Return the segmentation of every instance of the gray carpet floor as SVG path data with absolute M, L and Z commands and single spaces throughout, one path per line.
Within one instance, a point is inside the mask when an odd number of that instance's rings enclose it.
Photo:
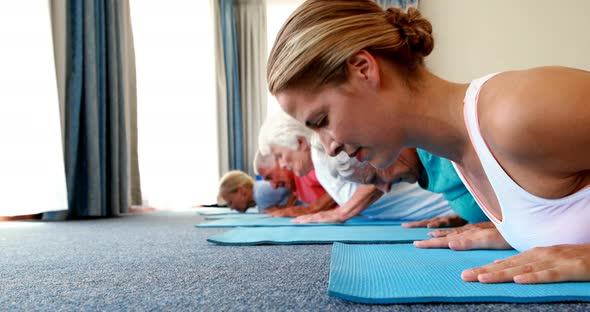
M 128 215 L 119 218 L 61 222 L 0 222 L 0 311 L 97 311 L 260 311 L 454 311 L 589 311 L 590 303 L 519 304 L 452 304 L 370 305 L 356 304 L 327 296 L 331 245 L 230 247 L 213 245 L 205 241 L 207 237 L 228 229 L 198 229 L 193 226 L 204 220 L 193 211 L 181 212 L 158 212 Z

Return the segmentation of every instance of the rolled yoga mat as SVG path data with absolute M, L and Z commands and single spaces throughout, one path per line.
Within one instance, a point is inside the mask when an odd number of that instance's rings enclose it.
M 330 244 L 334 242 L 359 243 L 404 243 L 431 238 L 426 234 L 433 229 L 419 228 L 403 228 L 398 225 L 385 225 L 383 226 L 330 226 L 308 227 L 241 227 L 219 234 L 210 237 L 206 240 L 215 244 L 226 245 L 257 245 L 280 244 Z
M 523 285 L 513 283 L 487 284 L 463 281 L 460 276 L 463 270 L 488 264 L 497 259 L 501 259 L 517 254 L 517 251 L 490 250 L 456 251 L 445 249 L 419 249 L 410 244 L 384 245 L 354 245 L 335 243 L 332 250 L 328 295 L 355 302 L 384 304 L 393 303 L 456 302 L 513 302 L 517 303 L 567 301 L 590 301 L 590 282 Z

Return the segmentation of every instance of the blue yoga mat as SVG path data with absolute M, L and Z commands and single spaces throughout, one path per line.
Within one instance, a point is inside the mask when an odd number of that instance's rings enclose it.
M 332 252 L 328 295 L 356 302 L 367 303 L 412 303 L 435 302 L 523 302 L 586 301 L 590 301 L 590 282 L 528 285 L 521 285 L 513 283 L 493 284 L 463 282 L 460 275 L 463 270 L 484 265 L 500 259 L 515 255 L 517 251 L 480 250 L 459 252 L 446 249 L 419 249 L 410 244 L 386 245 L 351 245 L 335 243 Z
M 257 245 L 280 244 L 330 244 L 334 242 L 359 243 L 404 243 L 431 238 L 426 234 L 433 229 L 419 228 L 406 229 L 398 225 L 390 225 L 388 226 L 333 226 L 311 227 L 241 227 L 219 234 L 210 237 L 206 240 L 215 244 L 226 245 Z
M 201 208 L 196 208 L 197 213 L 200 215 L 232 215 L 253 214 L 258 214 L 258 209 L 256 208 L 252 208 L 248 209 L 245 213 L 240 213 L 236 211 L 229 208 L 217 208 L 207 207 L 203 207 Z
M 402 223 L 401 221 L 375 220 L 360 218 L 353 218 L 343 223 L 307 223 L 303 224 L 290 222 L 294 218 L 285 218 L 281 217 L 273 218 L 225 218 L 207 222 L 196 225 L 196 227 L 202 228 L 211 227 L 266 227 L 289 226 L 332 226 L 336 225 L 340 226 L 377 225 L 398 225 Z
M 205 221 L 206 220 L 216 220 L 229 218 L 242 219 L 249 219 L 264 218 L 268 218 L 267 214 L 261 213 L 245 213 L 243 214 L 230 214 L 210 215 L 204 216 Z

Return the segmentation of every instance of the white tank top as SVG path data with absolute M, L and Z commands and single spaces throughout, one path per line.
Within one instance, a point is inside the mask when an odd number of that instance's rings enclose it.
M 544 199 L 529 193 L 512 180 L 499 164 L 492 154 L 482 136 L 479 126 L 477 112 L 477 104 L 479 92 L 483 84 L 496 74 L 492 74 L 472 81 L 466 93 L 464 101 L 464 117 L 471 141 L 498 200 L 501 209 L 502 221 L 495 218 L 480 200 L 455 164 L 455 169 L 480 206 L 510 245 L 517 250 L 522 251 L 535 247 L 565 244 L 579 244 L 590 243 L 590 187 L 585 188 L 571 195 L 557 199 Z

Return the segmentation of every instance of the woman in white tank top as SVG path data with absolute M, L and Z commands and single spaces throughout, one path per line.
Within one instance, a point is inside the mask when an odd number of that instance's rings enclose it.
M 405 12 L 395 8 L 384 10 L 370 0 L 318 0 L 305 2 L 287 21 L 278 35 L 268 61 L 267 76 L 270 91 L 277 97 L 282 109 L 317 132 L 326 150 L 332 157 L 342 151 L 362 161 L 369 161 L 374 167 L 383 168 L 394 162 L 403 147 L 417 147 L 453 161 L 459 175 L 493 223 L 437 233 L 446 236 L 415 244 L 418 248 L 447 247 L 459 250 L 488 248 L 497 249 L 514 248 L 523 252 L 509 260 L 462 272 L 465 281 L 535 283 L 581 280 L 590 281 L 590 170 L 590 72 L 568 68 L 548 67 L 501 73 L 474 80 L 472 84 L 458 84 L 444 80 L 428 71 L 422 61 L 434 48 L 431 25 L 414 7 Z

